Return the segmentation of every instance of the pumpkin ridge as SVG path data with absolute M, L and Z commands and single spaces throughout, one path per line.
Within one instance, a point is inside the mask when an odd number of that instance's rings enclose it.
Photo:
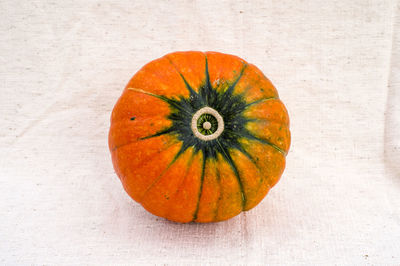
M 279 100 L 279 97 L 270 97 L 266 98 L 262 98 L 255 101 L 249 103 L 245 106 L 246 108 L 250 106 L 255 105 L 259 103 L 261 103 L 265 101 L 272 100 Z
M 275 144 L 269 141 L 262 138 L 256 137 L 255 138 L 256 140 L 264 144 L 268 145 L 272 147 L 283 154 L 285 156 L 287 155 L 286 151 L 281 148 Z
M 206 159 L 205 154 L 202 150 L 203 156 L 202 169 L 200 185 L 198 199 L 196 205 L 196 207 L 195 212 L 194 212 L 192 221 L 195 221 L 197 218 L 198 213 L 200 205 L 200 201 L 203 190 L 204 178 L 205 168 L 207 157 Z
M 183 144 L 182 145 L 180 149 L 171 161 L 167 166 L 163 172 L 151 183 L 149 187 L 147 187 L 140 200 L 139 201 L 140 203 L 141 201 L 152 187 L 158 182 L 171 166 L 175 163 L 177 159 L 183 152 L 182 151 L 181 153 Z
M 280 125 L 285 127 L 289 128 L 289 125 L 287 123 L 283 123 L 275 120 L 271 120 L 259 118 L 249 118 L 248 121 L 249 122 L 264 123 Z
M 187 167 L 185 173 L 185 175 L 181 182 L 178 186 L 176 190 L 172 195 L 171 198 L 179 191 L 183 183 L 185 178 L 186 178 L 187 174 L 188 171 L 190 167 L 192 162 L 195 155 L 194 151 L 193 153 L 192 151 L 192 155 L 188 162 Z
M 149 158 L 153 158 L 157 156 L 159 156 L 166 152 L 170 149 L 173 149 L 175 145 L 178 145 L 178 143 L 171 143 L 169 146 L 164 148 L 165 149 L 158 150 L 151 154 L 152 155 L 147 155 L 139 158 L 141 159 L 139 164 L 138 165 L 135 169 L 135 171 L 137 171 L 143 168 L 148 166 L 152 163 L 150 159 L 149 161 Z M 128 176 L 127 174 L 123 174 L 128 167 L 129 169 L 129 165 L 125 164 L 124 167 L 119 167 L 119 170 L 116 172 L 120 172 L 122 176 L 122 178 L 119 174 L 119 178 L 122 179 L 126 178 Z M 112 152 L 112 156 L 118 156 L 117 151 Z M 133 199 L 138 202 L 140 202 L 137 197 L 136 195 Z M 127 184 L 124 184 L 124 188 L 125 186 Z
M 242 132 L 243 136 L 249 139 L 255 140 L 267 145 L 271 146 L 272 147 L 283 154 L 285 156 L 287 155 L 286 151 L 285 151 L 276 145 L 264 139 L 258 138 L 260 137 L 255 136 L 252 134 L 247 130 L 244 132 Z
M 286 152 L 287 152 L 290 146 L 290 142 L 287 141 L 290 139 L 290 134 L 289 125 L 272 120 L 272 121 L 265 119 L 258 119 L 254 121 L 251 121 L 251 123 L 254 122 L 254 126 L 262 126 L 266 128 L 268 128 L 268 130 L 274 130 L 273 126 L 279 126 L 279 133 L 271 134 L 262 134 L 265 133 L 256 129 L 247 129 L 252 132 L 252 134 L 258 138 L 263 140 L 268 141 L 272 144 L 273 144 L 280 148 Z M 283 140 L 281 144 L 278 143 L 280 137 L 282 141 Z M 278 139 L 273 140 L 273 137 L 278 137 Z M 256 131 L 259 134 L 255 134 Z
M 238 182 L 241 193 L 242 205 L 242 211 L 246 203 L 246 196 L 244 190 L 243 184 L 240 177 L 238 170 L 230 155 L 229 151 L 224 148 L 221 144 L 217 138 L 217 142 L 222 152 L 221 152 L 223 156 L 228 163 L 231 167 L 233 171 Z
M 137 92 L 143 93 L 147 95 L 155 97 L 165 102 L 179 110 L 183 111 L 184 112 L 188 112 L 180 106 L 176 101 L 177 100 L 171 99 L 162 95 L 155 94 L 141 89 L 133 88 L 132 89 L 131 87 L 126 89 L 131 90 Z
M 207 56 L 205 53 L 205 84 L 199 88 L 199 92 L 197 94 L 201 100 L 203 105 L 209 105 L 210 103 L 210 93 L 213 92 L 213 88 L 211 84 L 209 73 L 208 62 Z
M 167 128 L 156 133 L 155 134 L 140 138 L 140 140 L 145 140 L 150 138 L 157 137 L 163 135 L 168 134 L 174 131 L 174 128 L 170 127 L 168 128 Z
M 159 153 L 163 152 L 167 150 L 178 143 L 175 142 L 175 143 L 171 143 L 167 146 L 164 148 L 160 150 L 156 151 L 150 155 L 147 156 L 143 158 L 144 163 L 140 166 L 144 166 L 148 163 L 145 161 L 153 156 L 157 155 Z M 129 143 L 116 148 L 115 150 L 111 151 L 112 155 L 114 156 L 118 149 L 129 145 L 132 144 L 137 143 L 135 142 L 131 142 L 133 143 Z
M 276 145 L 272 143 L 271 142 L 261 138 L 257 137 L 254 136 L 254 139 L 264 144 L 268 145 L 272 147 L 281 153 L 285 156 L 287 155 L 286 151 L 285 151 Z
M 205 57 L 205 75 L 206 87 L 211 89 L 212 87 L 209 74 L 208 61 L 207 54 L 204 53 Z
M 218 167 L 216 167 L 216 176 L 218 181 L 219 189 L 219 196 L 217 201 L 216 206 L 214 213 L 213 221 L 216 221 L 217 219 L 219 208 L 220 202 L 222 198 L 222 197 L 221 193 L 222 189 L 220 178 L 220 172 Z M 218 158 L 215 158 L 217 162 L 218 162 Z
M 186 179 L 190 168 L 194 158 L 196 154 L 196 152 L 192 152 L 192 155 L 188 162 L 187 167 L 185 171 L 185 174 L 180 183 L 177 187 L 177 188 L 174 193 L 172 193 L 170 197 L 171 199 L 175 197 L 176 195 L 180 190 Z M 166 212 L 167 213 L 169 213 L 170 209 L 169 207 Z
M 247 158 L 255 164 L 255 161 L 253 157 L 240 145 L 235 145 L 234 148 L 235 148 L 240 152 L 244 154 Z
M 265 179 L 266 181 L 266 176 L 264 174 L 262 170 L 258 164 L 250 154 L 249 155 L 245 149 L 241 150 L 239 148 L 239 151 L 243 153 L 245 156 L 249 158 L 252 163 L 253 163 L 257 170 L 260 175 L 260 182 L 264 182 Z M 268 190 L 267 188 L 268 192 L 271 188 L 270 184 L 268 182 Z M 249 210 L 246 205 L 244 208 L 244 210 Z M 259 191 L 260 187 L 256 190 Z
M 185 84 L 185 85 L 188 90 L 191 96 L 192 95 L 196 94 L 196 93 L 187 81 L 186 79 L 169 57 L 166 57 L 170 63 L 174 68 L 176 71 L 180 76 Z
M 238 76 L 232 84 L 231 83 L 229 87 L 224 94 L 225 97 L 230 97 L 233 93 L 234 89 L 239 81 L 242 77 L 244 73 L 244 72 L 248 65 L 244 62 L 241 71 Z
M 112 148 L 111 152 L 114 152 L 123 147 L 139 142 L 143 140 L 149 139 L 145 137 L 146 138 L 141 138 L 134 141 L 131 141 L 127 143 L 121 144 L 123 145 L 116 146 L 113 148 Z M 172 142 L 167 146 L 165 147 L 168 148 L 177 143 L 178 142 Z M 157 137 L 159 136 L 154 136 Z
M 286 156 L 287 152 L 283 149 L 281 148 L 277 145 L 269 141 L 254 135 L 248 130 L 246 129 L 242 131 L 244 132 L 239 132 L 233 131 L 229 129 L 225 129 L 232 134 L 237 136 L 238 137 L 243 137 L 255 140 L 260 142 L 271 146 L 277 150 L 282 153 Z M 235 146 L 233 147 L 241 151 L 242 148 L 244 151 L 243 147 L 240 146 L 242 145 L 238 145 L 230 144 Z M 264 119 L 261 121 L 266 121 L 266 122 L 278 124 L 278 122 L 274 121 L 264 120 Z M 247 122 L 256 122 L 261 120 L 259 119 L 252 119 Z M 288 125 L 284 125 L 288 128 L 289 128 Z
M 108 137 L 109 139 L 109 150 L 112 152 L 116 150 L 121 147 L 123 147 L 130 144 L 138 142 L 142 140 L 141 137 L 137 137 L 136 139 L 133 139 L 124 143 L 117 145 L 116 144 L 117 141 L 111 136 L 111 129 Z M 125 122 L 127 122 L 123 120 L 119 120 L 119 121 L 112 124 L 112 126 L 114 126 L 119 123 Z

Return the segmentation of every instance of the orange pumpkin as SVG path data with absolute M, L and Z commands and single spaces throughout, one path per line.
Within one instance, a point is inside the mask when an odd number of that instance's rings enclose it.
M 156 215 L 177 222 L 212 222 L 226 220 L 254 207 L 264 198 L 267 193 L 278 181 L 285 167 L 285 159 L 290 143 L 289 119 L 287 112 L 274 87 L 258 68 L 235 56 L 214 52 L 190 52 L 174 52 L 147 64 L 133 76 L 113 109 L 109 137 L 109 146 L 114 167 L 127 193 L 147 210 Z

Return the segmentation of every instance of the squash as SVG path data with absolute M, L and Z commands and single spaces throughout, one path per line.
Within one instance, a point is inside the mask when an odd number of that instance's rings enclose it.
M 109 145 L 115 170 L 128 194 L 152 214 L 177 222 L 213 222 L 225 220 L 235 216 L 256 206 L 280 178 L 285 167 L 285 160 L 290 144 L 289 118 L 286 108 L 279 99 L 276 89 L 258 68 L 236 56 L 213 52 L 200 52 L 190 51 L 172 53 L 147 64 L 135 74 L 126 87 L 113 109 L 109 134 Z

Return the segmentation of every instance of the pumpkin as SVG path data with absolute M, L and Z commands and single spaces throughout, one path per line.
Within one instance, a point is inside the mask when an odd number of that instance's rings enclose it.
M 212 222 L 226 220 L 254 207 L 261 201 L 280 178 L 285 166 L 285 159 L 290 143 L 289 118 L 284 105 L 279 99 L 276 89 L 257 67 L 235 56 L 214 52 L 200 52 L 190 51 L 172 53 L 147 64 L 135 74 L 126 87 L 113 109 L 109 134 L 109 145 L 115 170 L 128 194 L 152 214 L 177 222 Z

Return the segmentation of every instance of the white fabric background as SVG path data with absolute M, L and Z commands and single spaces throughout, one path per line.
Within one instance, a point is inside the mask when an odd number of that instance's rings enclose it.
M 400 22 L 397 1 L 384 0 L 328 1 L 321 0 L 247 1 L 83 1 L 0 1 L 0 264 L 92 264 L 182 264 L 355 265 L 400 265 Z M 226 222 L 210 224 L 177 224 L 152 216 L 127 196 L 113 170 L 107 144 L 109 117 L 114 104 L 131 76 L 144 64 L 169 52 L 178 50 L 211 50 L 235 54 L 258 66 L 276 85 L 291 117 L 292 147 L 287 159 L 287 168 L 281 180 L 262 203 L 254 209 Z

